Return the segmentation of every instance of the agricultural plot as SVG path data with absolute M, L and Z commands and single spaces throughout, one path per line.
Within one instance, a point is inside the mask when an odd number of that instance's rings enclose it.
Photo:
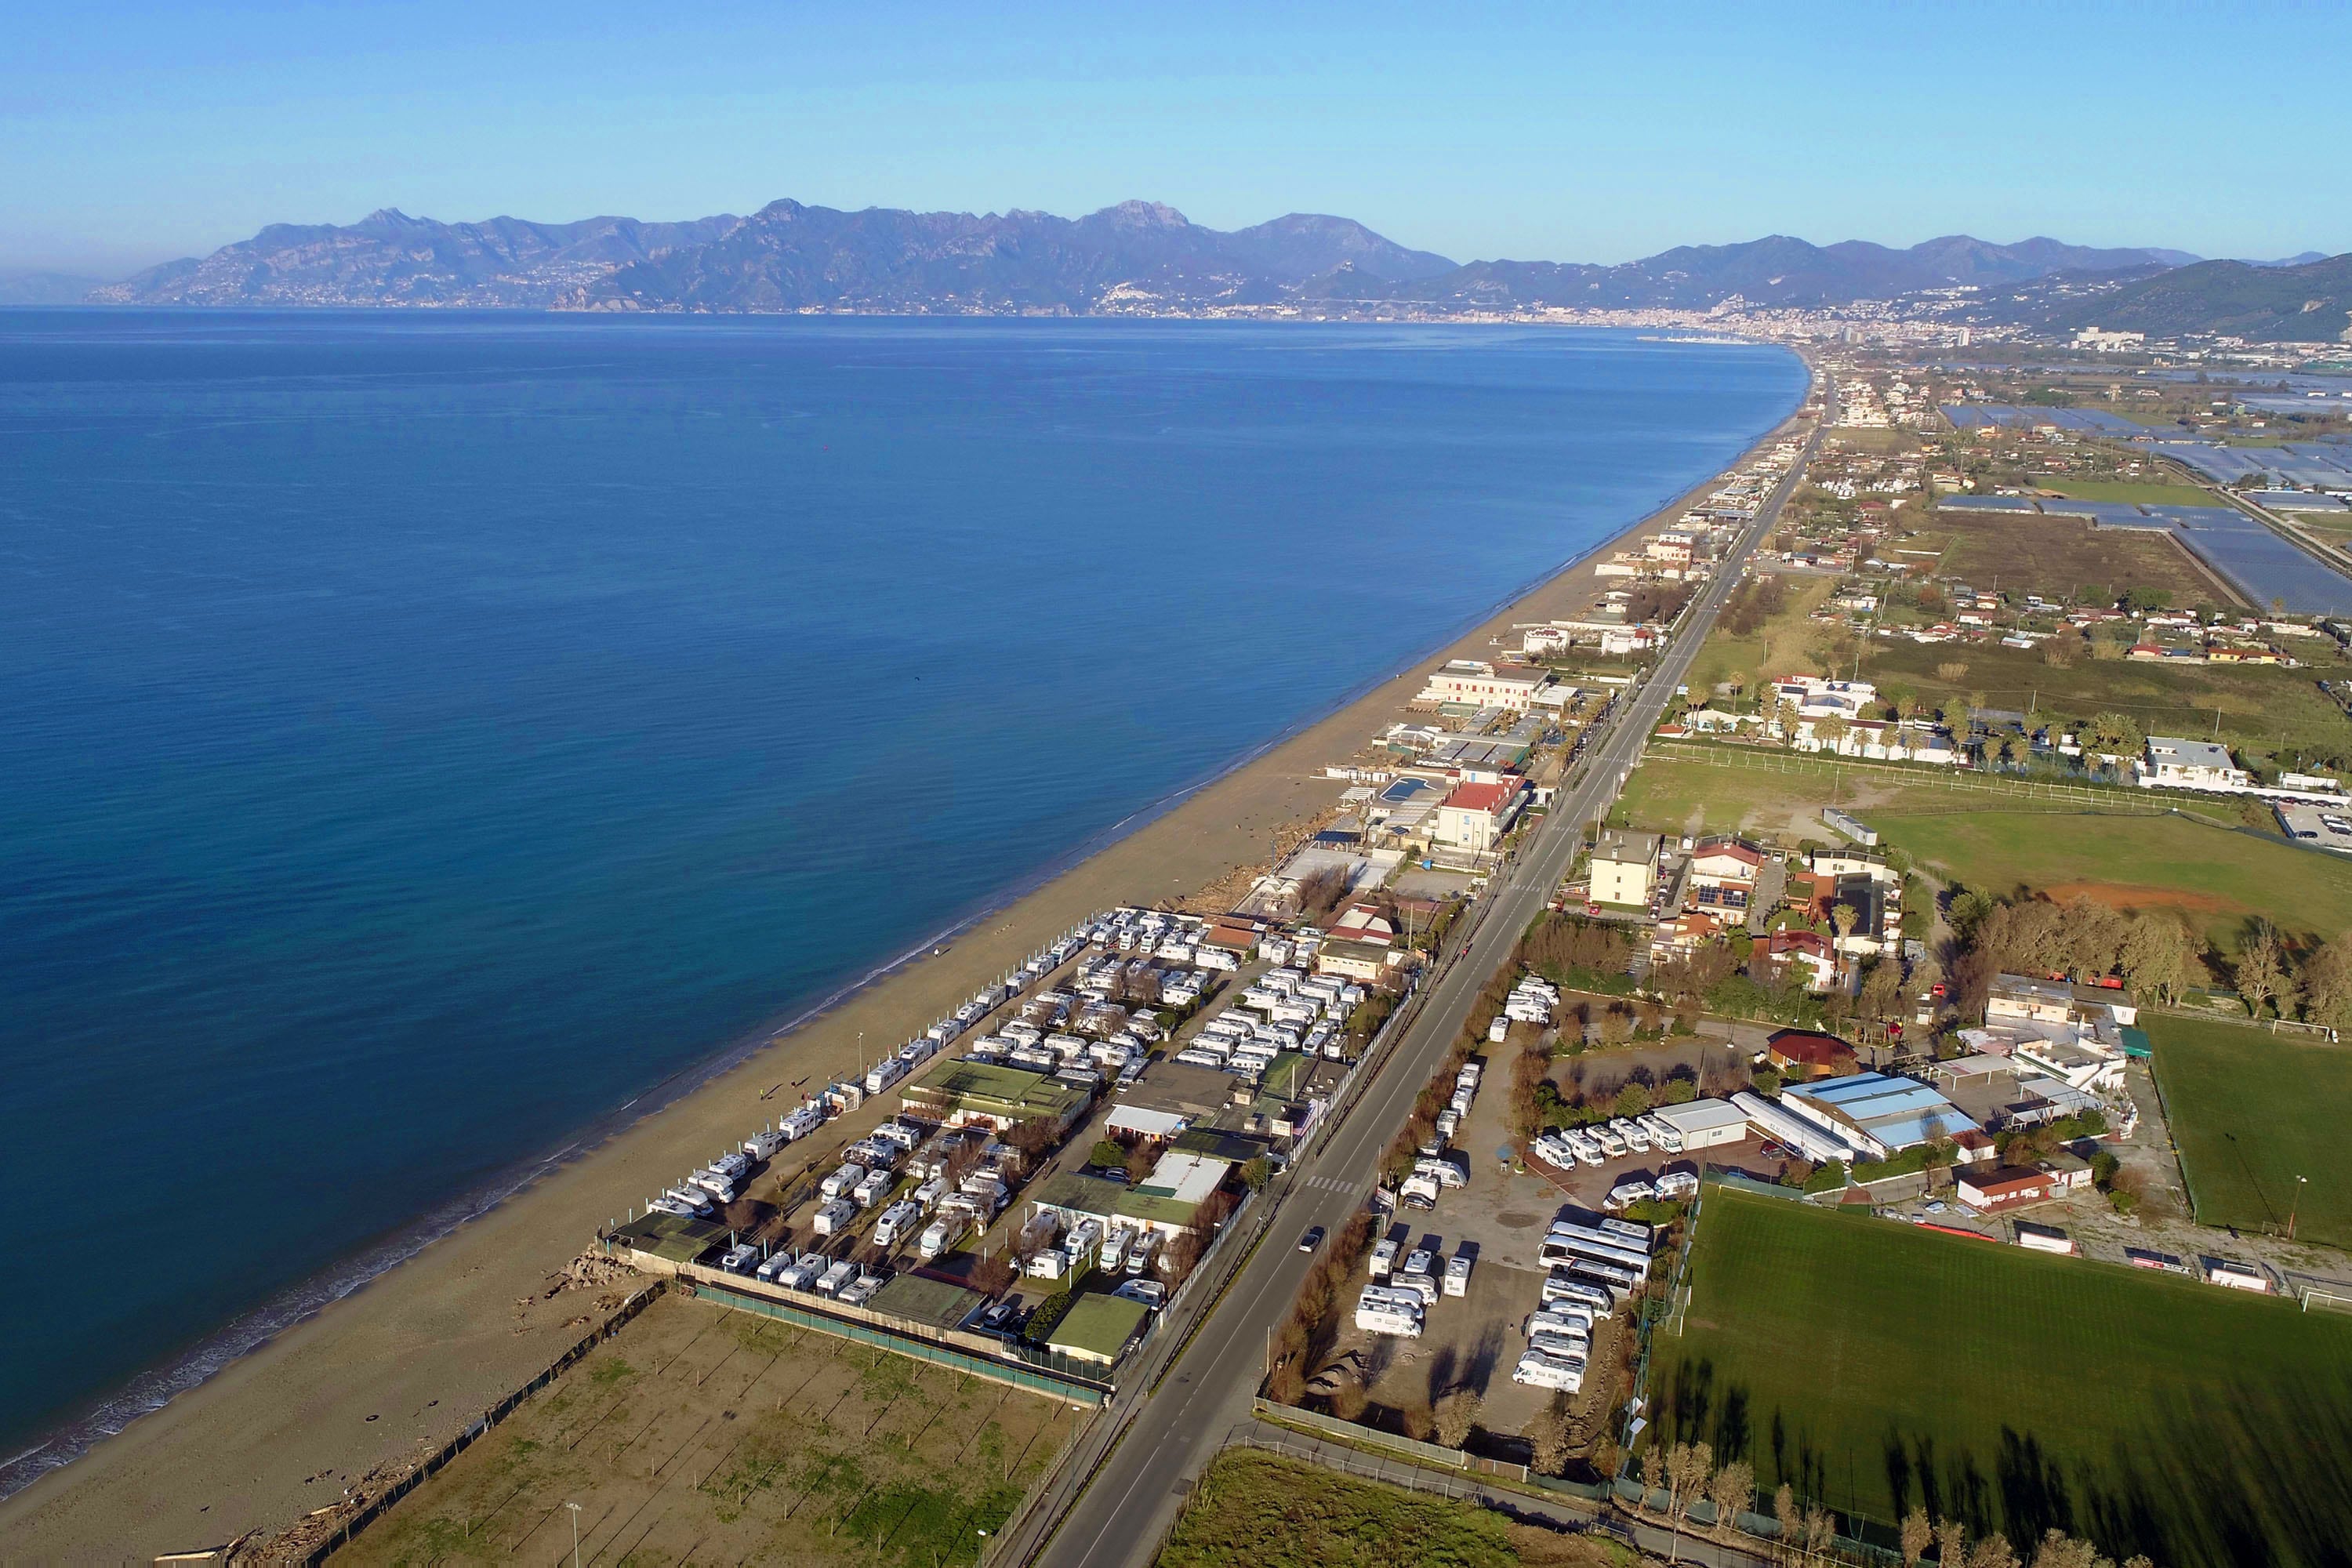
M 1952 537 L 1939 569 L 1979 588 L 2037 594 L 2071 602 L 2079 590 L 2090 590 L 2106 603 L 2135 586 L 2171 591 L 2179 605 L 2228 598 L 2175 542 L 2161 532 L 2095 529 L 2084 520 L 2018 512 L 1946 510 L 1937 512 L 1934 527 Z M 2180 504 L 2196 504 L 2209 499 L 2191 489 Z M 2161 489 L 2165 486 L 2108 488 Z M 2138 499 L 2087 496 L 2082 499 Z
M 2352 1247 L 2352 1152 L 2343 1136 L 2347 1114 L 2352 1112 L 2352 1050 L 2231 1024 L 2144 1015 L 2154 1050 L 2156 1070 L 2200 1224 L 2284 1232 L 2292 1215 L 2298 1239 Z
M 2221 952 L 2236 952 L 2249 920 L 2260 914 L 2288 932 L 2328 938 L 2352 926 L 2352 879 L 2342 861 L 2325 854 L 2169 815 L 2144 816 L 2084 812 L 2065 816 L 2000 809 L 1997 801 L 1980 798 L 1962 812 L 1890 814 L 1871 820 L 1886 840 L 1945 878 L 2001 895 L 2023 886 L 2063 901 L 2082 893 L 2122 910 L 2176 910 Z
M 572 1527 L 565 1502 L 578 1502 L 583 1561 L 920 1565 L 969 1563 L 1065 1442 L 1076 1416 L 1063 1404 L 727 1309 L 668 1296 L 404 1500 L 336 1557 L 366 1564 L 568 1559 Z
M 2336 1564 L 2352 1532 L 2352 1320 L 2161 1274 L 1945 1236 L 1886 1221 L 1718 1189 L 1707 1194 L 1697 1229 L 1685 1332 L 1654 1341 L 1654 1405 L 1666 1439 L 1701 1438 L 1751 1461 L 1767 1493 L 1783 1480 L 1827 1506 L 1886 1525 L 1915 1503 L 2024 1542 L 2053 1527 L 2092 1537 L 2116 1560 L 2138 1552 L 2166 1564 Z
M 1981 788 L 1958 790 L 1940 773 L 1923 773 L 1906 780 L 1884 767 L 1842 766 L 1829 758 L 1762 750 L 1718 765 L 1655 755 L 1644 761 L 1629 781 L 1611 818 L 1613 825 L 1684 833 L 1748 831 L 1825 840 L 1835 837 L 1821 822 L 1820 810 L 1830 804 L 1864 814 L 1876 810 L 1930 812 L 1975 811 L 2000 805 L 2000 798 Z

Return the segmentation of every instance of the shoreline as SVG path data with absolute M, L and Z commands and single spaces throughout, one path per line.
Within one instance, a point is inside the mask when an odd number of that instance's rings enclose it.
M 835 1076 L 856 1060 L 860 1029 L 886 1040 L 909 1037 L 1055 933 L 1110 902 L 1157 902 L 1262 858 L 1279 831 L 1347 787 L 1319 774 L 1401 714 L 1425 667 L 1446 653 L 1481 654 L 1508 624 L 1581 607 L 1597 560 L 1678 514 L 1784 434 L 1811 393 L 1810 375 L 1794 405 L 1726 466 L 1483 609 L 1470 611 L 1396 668 L 1371 677 L 1199 780 L 1176 787 L 961 912 L 938 932 L 658 1081 L 579 1131 L 553 1152 L 525 1157 L 488 1182 L 201 1340 L 166 1367 L 149 1372 L 8 1463 L 37 1457 L 73 1432 L 81 1447 L 0 1500 L 0 1529 L 30 1555 L 194 1550 L 331 1503 L 362 1477 L 451 1436 L 574 1336 L 584 1298 L 546 1289 L 602 1218 L 643 1203 L 643 1194 L 762 1121 L 759 1090 L 772 1071 Z M 835 1124 L 840 1135 L 879 1117 L 879 1103 Z M 923 964 L 933 947 L 952 941 L 948 963 Z M 121 1540 L 135 1518 L 136 1547 Z

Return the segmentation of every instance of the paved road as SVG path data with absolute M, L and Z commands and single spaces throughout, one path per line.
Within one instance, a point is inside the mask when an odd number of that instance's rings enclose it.
M 1507 872 L 1481 903 L 1475 931 L 1462 954 L 1432 986 L 1421 1011 L 1340 1128 L 1286 1177 L 1271 1234 L 1158 1390 L 1134 1410 L 1120 1443 L 1072 1505 L 1038 1562 L 1049 1568 L 1105 1568 L 1111 1564 L 1149 1565 L 1187 1489 L 1229 1432 L 1250 1419 L 1269 1334 L 1286 1311 L 1309 1260 L 1294 1247 L 1297 1234 L 1317 1224 L 1335 1232 L 1370 1194 L 1381 1156 L 1460 1029 L 1477 994 L 1564 879 L 1580 845 L 1580 826 L 1614 799 L 1759 539 L 1767 533 L 1802 471 L 1801 460 L 1780 484 L 1692 604 L 1663 658 L 1619 700 L 1618 708 Z

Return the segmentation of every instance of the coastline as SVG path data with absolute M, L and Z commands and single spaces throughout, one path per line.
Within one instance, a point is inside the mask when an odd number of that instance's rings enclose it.
M 577 1336 L 583 1297 L 547 1291 L 548 1281 L 586 1246 L 593 1228 L 776 1111 L 760 1094 L 802 1075 L 819 1080 L 855 1065 L 861 1031 L 885 1042 L 907 1038 L 1075 921 L 1109 903 L 1180 896 L 1263 857 L 1280 828 L 1334 801 L 1345 783 L 1320 777 L 1321 765 L 1349 754 L 1400 713 L 1429 663 L 1449 652 L 1479 654 L 1507 624 L 1580 609 L 1598 561 L 1716 487 L 1721 470 L 1446 634 L 1423 653 L 1200 781 L 1176 789 L 969 911 L 943 931 L 635 1097 L 554 1154 L 532 1161 L 299 1289 L 321 1299 L 281 1325 L 257 1324 L 253 1345 L 223 1345 L 219 1369 L 0 1503 L 0 1525 L 15 1552 L 35 1557 L 196 1550 L 329 1504 L 368 1472 L 444 1441 Z M 1785 433 L 1799 405 L 1742 451 L 1736 468 Z M 880 1104 L 836 1123 L 837 1138 L 878 1118 Z M 956 944 L 942 961 L 928 960 L 931 945 L 952 936 Z

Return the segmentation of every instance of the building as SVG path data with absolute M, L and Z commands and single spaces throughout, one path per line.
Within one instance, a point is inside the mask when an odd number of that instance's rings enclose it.
M 2136 1023 L 2137 1008 L 2126 993 L 2104 987 L 2083 987 L 2007 973 L 1998 974 L 1988 996 L 1984 1026 L 1962 1031 L 1962 1039 L 1973 1051 L 2009 1059 L 2021 1079 L 2035 1072 L 2081 1094 L 2112 1093 L 2123 1088 L 2126 1058 L 2124 1030 Z
M 1502 782 L 1461 784 L 1438 806 L 1433 845 L 1479 854 L 1490 852 L 1514 821 L 1523 798 L 1522 781 L 1512 776 Z
M 1793 704 L 1799 720 L 1831 719 L 1859 720 L 1878 701 L 1874 682 L 1837 680 L 1807 675 L 1780 677 L 1770 683 L 1775 698 Z
M 2248 773 L 2235 766 L 2229 749 L 2215 742 L 2178 738 L 2147 737 L 2144 757 L 2136 769 L 2137 782 L 2143 787 L 2168 787 L 2232 791 L 2245 790 L 2251 784 Z
M 912 1115 L 950 1126 L 982 1125 L 1000 1131 L 1033 1119 L 1046 1121 L 1057 1136 L 1066 1131 L 1090 1102 L 1090 1095 L 1045 1073 L 954 1058 L 921 1082 L 908 1086 L 902 1093 L 902 1105 Z
M 1787 1086 L 1781 1095 L 1781 1105 L 1866 1153 L 1882 1160 L 1910 1147 L 1949 1140 L 1964 1130 L 1982 1131 L 1976 1122 L 1938 1091 L 1910 1079 L 1867 1072 Z
M 1748 1136 L 1749 1121 L 1747 1113 L 1724 1100 L 1704 1099 L 1679 1104 L 1658 1107 L 1650 1114 L 1680 1133 L 1685 1152 L 1742 1142 Z
M 1689 898 L 1703 908 L 1746 910 L 1767 858 L 1760 848 L 1733 837 L 1710 837 L 1700 840 L 1691 853 L 1688 876 Z
M 1959 1200 L 1980 1212 L 1990 1213 L 2045 1202 L 2054 1195 L 2053 1178 L 2042 1172 L 2009 1164 L 1996 1164 L 1986 1167 L 1962 1166 L 1955 1180 Z
M 1163 1154 L 1149 1176 L 1133 1189 L 1139 1195 L 1171 1199 L 1191 1207 L 1198 1205 L 1220 1187 L 1231 1167 L 1230 1163 L 1213 1156 L 1173 1149 Z
M 1552 679 L 1550 671 L 1528 665 L 1497 665 L 1483 660 L 1452 659 L 1431 675 L 1417 700 L 1426 703 L 1463 703 L 1524 711 Z
M 1721 939 L 1725 934 L 1724 921 L 1718 915 L 1698 910 L 1683 910 L 1671 913 L 1658 922 L 1653 938 L 1652 950 L 1654 959 L 1663 962 L 1676 957 L 1686 957 Z
M 1660 834 L 1606 829 L 1599 837 L 1591 858 L 1590 900 L 1596 903 L 1647 909 L 1658 870 L 1662 840 Z
M 1853 1072 L 1858 1062 L 1854 1047 L 1833 1036 L 1797 1029 L 1782 1029 L 1770 1036 L 1766 1047 L 1767 1060 L 1787 1078 L 1801 1079 L 1843 1075 Z
M 1072 1360 L 1108 1369 L 1116 1364 L 1143 1333 L 1150 1311 L 1143 1303 L 1104 1292 L 1087 1292 L 1077 1297 L 1046 1340 L 1048 1349 Z
M 1789 928 L 1769 933 L 1762 947 L 1768 962 L 1781 977 L 1794 970 L 1805 989 L 1817 992 L 1825 991 L 1835 982 L 1839 966 L 1829 939 L 1811 930 Z

